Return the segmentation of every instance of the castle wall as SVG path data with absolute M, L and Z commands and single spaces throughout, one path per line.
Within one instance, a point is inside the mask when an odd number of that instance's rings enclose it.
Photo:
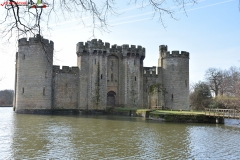
M 90 95 L 91 99 L 89 99 L 90 101 L 88 102 L 89 106 L 90 109 L 103 110 L 106 108 L 106 101 L 107 97 L 106 95 L 107 91 L 106 86 L 106 78 L 107 80 L 106 73 L 107 60 L 106 56 L 102 55 L 102 53 L 98 53 L 98 54 L 91 56 L 92 60 L 92 64 L 90 67 L 91 71 L 89 72 L 92 73 L 90 79 L 91 84 L 89 85 L 91 86 Z
M 130 108 L 138 108 L 143 106 L 142 92 L 143 84 L 142 77 L 143 79 L 143 73 L 142 75 L 143 70 L 142 65 L 142 61 L 145 57 L 145 49 L 140 46 L 136 47 L 135 45 L 131 45 L 130 49 L 128 45 L 123 45 L 122 48 L 123 59 L 122 60 L 123 72 L 122 70 L 123 75 L 122 78 L 124 78 L 124 81 L 121 86 L 122 86 L 123 92 L 124 106 Z
M 140 82 L 136 80 L 136 78 L 138 75 L 138 71 L 134 64 L 135 58 L 134 56 L 129 56 L 125 59 L 126 63 L 126 68 L 127 72 L 126 79 L 126 94 L 127 92 L 125 99 L 125 106 L 131 108 L 137 108 L 137 107 L 139 100 L 139 96 L 138 92 L 139 87 L 138 83 Z
M 44 39 L 38 35 L 37 37 L 33 38 L 29 38 L 29 42 L 26 38 L 19 39 L 18 44 L 19 49 L 16 58 L 16 85 L 15 96 L 16 94 L 15 101 L 16 99 L 15 108 L 16 113 L 27 113 L 46 112 L 52 109 L 52 74 L 53 52 L 53 41 L 49 42 L 48 40 Z
M 178 110 L 181 109 L 185 110 L 189 110 L 189 53 L 187 52 L 182 51 L 180 55 L 178 51 L 172 51 L 171 55 L 170 52 L 166 52 L 162 55 L 163 75 L 163 82 L 167 92 L 165 96 L 166 106 L 170 109 Z
M 88 110 L 88 106 L 89 86 L 89 68 L 88 61 L 89 63 L 89 56 L 82 54 L 82 55 L 78 57 L 79 76 L 79 81 L 78 92 L 78 108 L 84 110 Z
M 73 67 L 69 68 L 68 66 L 63 66 L 61 70 L 59 66 L 53 66 L 53 109 L 77 109 L 78 107 L 78 67 Z
M 52 66 L 53 56 L 53 43 L 39 36 L 28 40 L 24 38 L 19 40 L 19 49 L 16 55 L 16 66 L 15 89 L 14 108 L 17 113 L 29 113 L 46 112 L 50 113 L 55 110 L 72 110 L 105 110 L 107 106 L 120 106 L 128 108 L 154 108 L 161 105 L 163 108 L 189 110 L 189 53 L 182 51 L 180 55 L 178 51 L 167 52 L 167 46 L 163 45 L 159 47 L 159 54 L 158 67 L 143 67 L 143 61 L 145 57 L 145 49 L 140 46 L 130 45 L 124 45 L 120 46 L 114 45 L 110 48 L 110 44 L 94 39 L 85 43 L 79 42 L 76 49 L 77 56 L 77 67 L 72 67 L 64 66 L 61 70 L 59 66 Z
M 121 99 L 119 95 L 120 95 L 119 86 L 121 84 L 119 84 L 121 73 L 120 75 L 119 69 L 121 68 L 119 62 L 120 64 L 121 59 L 116 54 L 112 53 L 108 56 L 107 61 L 107 93 L 111 92 L 112 90 L 116 94 L 113 99 L 114 99 L 115 103 L 113 102 L 106 105 L 113 106 L 111 105 L 118 106 L 119 104 L 120 99 Z
M 147 108 L 151 109 L 157 106 L 164 106 L 163 101 L 163 96 L 162 98 L 163 92 L 163 87 L 161 79 L 161 69 L 160 67 L 156 68 L 158 67 L 152 66 L 154 67 L 144 67 L 143 84 L 143 93 L 144 105 L 143 103 L 144 108 Z M 158 70 L 158 74 L 155 72 L 157 72 L 157 68 Z
M 106 96 L 107 88 L 107 55 L 109 52 L 108 47 L 109 49 L 109 44 L 107 43 L 103 44 L 102 41 L 94 39 L 95 40 L 89 41 L 84 44 L 80 41 L 77 45 L 78 64 L 79 70 L 79 90 L 78 88 L 79 96 L 78 95 L 79 102 L 78 100 L 79 109 L 90 110 L 103 110 L 106 108 L 106 104 L 107 94 Z

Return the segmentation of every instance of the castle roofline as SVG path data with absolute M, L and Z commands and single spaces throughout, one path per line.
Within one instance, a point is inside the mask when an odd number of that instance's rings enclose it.
M 138 46 L 134 45 L 123 44 L 122 46 L 119 46 L 115 44 L 110 47 L 110 43 L 107 42 L 103 43 L 102 40 L 93 39 L 84 43 L 85 42 L 81 42 L 77 43 L 76 53 L 78 54 L 85 53 L 89 53 L 100 52 L 104 53 L 104 51 L 107 53 L 113 52 L 119 54 L 123 56 L 139 56 L 143 58 L 144 60 L 145 56 L 145 48 L 139 45 Z
M 54 45 L 53 41 L 49 41 L 48 39 L 44 39 L 41 35 L 38 34 L 34 37 L 30 37 L 29 39 L 25 38 L 22 38 L 18 40 L 18 44 L 19 46 L 24 45 L 31 45 L 36 44 L 40 42 L 44 44 L 44 45 L 48 45 L 52 46 Z
M 181 51 L 171 51 L 173 52 L 167 51 L 169 52 L 165 52 L 162 54 L 162 58 L 171 58 L 175 57 L 178 58 L 189 58 L 189 52 L 183 51 L 179 52 Z

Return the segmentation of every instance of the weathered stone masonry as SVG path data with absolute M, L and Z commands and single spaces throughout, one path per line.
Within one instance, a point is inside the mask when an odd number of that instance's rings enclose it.
M 54 47 L 53 42 L 42 38 L 38 34 L 36 37 L 27 39 L 25 38 L 19 39 L 18 44 L 19 48 L 16 57 L 15 97 L 14 102 L 14 110 L 18 113 L 53 113 L 53 111 L 105 110 L 107 106 L 134 108 L 152 108 L 158 106 L 170 109 L 178 109 L 189 110 L 189 53 L 182 51 L 180 55 L 179 51 L 168 52 L 167 46 L 163 45 L 159 46 L 159 54 L 158 67 L 143 67 L 143 61 L 145 57 L 145 48 L 133 45 L 124 45 L 120 46 L 112 45 L 111 48 L 109 43 L 104 43 L 100 40 L 94 39 L 85 43 L 81 42 L 77 43 L 76 51 L 77 55 L 77 66 L 73 67 L 63 66 L 61 70 L 59 66 L 53 66 L 53 53 Z

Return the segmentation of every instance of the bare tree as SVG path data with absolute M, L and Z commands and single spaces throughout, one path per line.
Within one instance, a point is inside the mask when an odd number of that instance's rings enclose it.
M 238 108 L 240 103 L 240 68 L 235 67 L 231 67 L 227 70 L 223 70 L 214 68 L 210 68 L 206 71 L 205 76 L 208 85 L 215 93 L 216 97 L 212 100 L 211 105 L 212 107 L 225 108 Z
M 229 71 L 228 70 L 225 70 L 221 71 L 221 76 L 218 77 L 221 79 L 221 83 L 219 85 L 219 91 L 221 96 L 223 96 L 225 93 L 225 95 L 229 93 L 229 85 L 231 81 L 231 75 Z
M 219 92 L 220 92 L 221 86 L 223 82 L 223 75 L 221 70 L 219 69 L 214 68 L 210 68 L 206 71 L 205 76 L 205 78 L 211 90 L 213 90 L 215 94 L 215 96 L 218 96 Z
M 227 70 L 228 73 L 228 77 L 224 78 L 224 82 L 225 81 L 227 85 L 227 89 L 225 95 L 229 96 L 238 97 L 239 97 L 240 89 L 240 69 L 236 67 L 231 67 L 229 68 L 231 69 Z
M 16 31 L 19 39 L 19 36 L 33 35 L 37 34 L 44 35 L 44 28 L 49 28 L 49 24 L 62 18 L 71 18 L 75 17 L 79 19 L 84 25 L 84 18 L 89 17 L 92 22 L 90 27 L 93 29 L 93 36 L 95 29 L 106 30 L 108 25 L 108 19 L 109 15 L 118 15 L 118 10 L 114 8 L 117 7 L 116 0 L 105 0 L 101 1 L 97 0 L 50 0 L 45 3 L 41 0 L 39 0 L 35 3 L 31 0 L 29 0 L 25 3 L 14 0 L 5 0 L 1 5 L 5 7 L 5 12 L 3 16 L 2 14 L 3 19 L 0 23 L 4 27 L 2 33 L 3 37 L 11 37 Z M 178 9 L 185 11 L 185 6 L 189 4 L 196 4 L 198 0 L 169 0 L 171 1 L 164 0 L 135 0 L 132 2 L 130 0 L 125 3 L 133 3 L 136 5 L 142 4 L 140 8 L 150 7 L 153 11 L 153 16 L 158 15 L 160 21 L 164 26 L 163 19 L 163 15 L 168 15 L 172 18 L 174 18 L 174 11 Z M 175 9 L 171 9 L 169 5 L 176 5 Z

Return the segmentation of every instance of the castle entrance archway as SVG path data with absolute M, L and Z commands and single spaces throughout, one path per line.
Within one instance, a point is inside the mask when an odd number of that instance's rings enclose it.
M 107 106 L 115 106 L 115 99 L 116 93 L 113 91 L 109 91 L 107 94 Z

